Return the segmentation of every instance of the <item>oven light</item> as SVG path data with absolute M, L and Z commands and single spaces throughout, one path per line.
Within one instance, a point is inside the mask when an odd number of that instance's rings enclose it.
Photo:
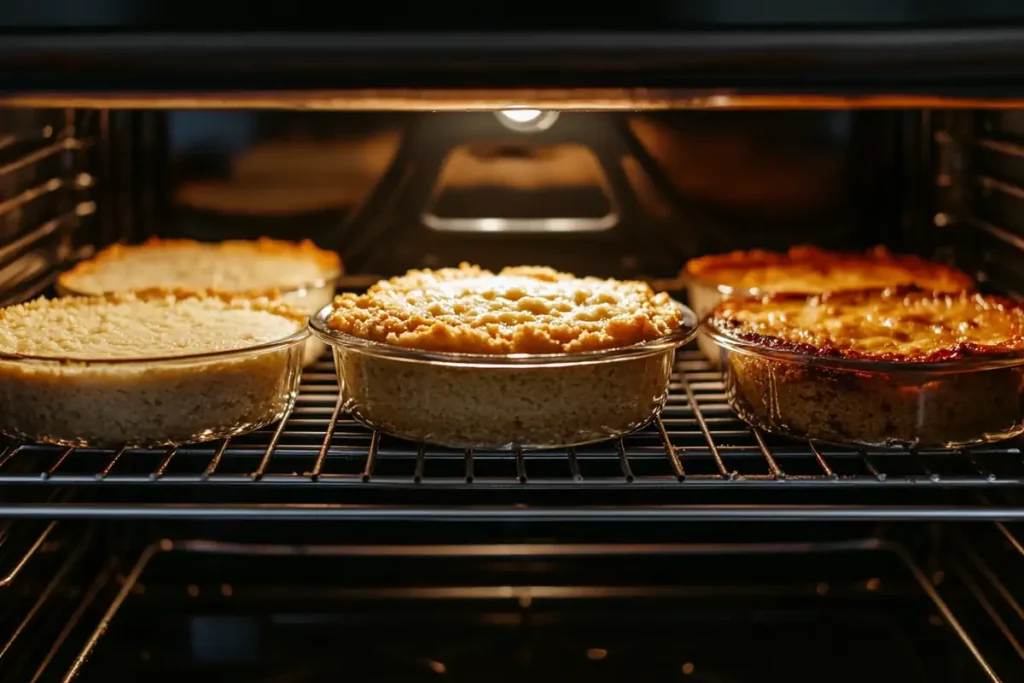
M 511 109 L 501 111 L 500 114 L 514 122 L 523 124 L 528 123 L 540 117 L 542 113 L 542 110 L 532 109 Z
M 559 112 L 535 109 L 513 108 L 495 112 L 496 118 L 508 129 L 518 132 L 538 132 L 546 130 L 552 126 L 559 116 Z

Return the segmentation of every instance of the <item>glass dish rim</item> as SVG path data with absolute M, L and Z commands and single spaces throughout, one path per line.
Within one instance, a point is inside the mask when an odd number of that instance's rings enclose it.
M 180 362 L 206 361 L 266 352 L 279 348 L 298 346 L 311 335 L 307 324 L 288 336 L 251 346 L 239 348 L 188 354 L 122 358 L 75 358 L 64 356 L 49 356 L 30 354 L 15 354 L 0 352 L 0 362 L 13 363 L 55 364 L 62 366 L 125 366 L 129 365 L 163 363 L 172 364 Z
M 681 347 L 694 339 L 700 328 L 696 314 L 684 304 L 672 299 L 672 303 L 682 312 L 683 321 L 679 329 L 668 335 L 627 346 L 573 353 L 535 354 L 484 354 L 430 351 L 393 345 L 377 341 L 364 339 L 332 329 L 327 324 L 327 318 L 334 302 L 325 306 L 309 319 L 309 328 L 313 334 L 333 348 L 345 348 L 395 360 L 468 366 L 515 367 L 581 365 L 634 358 L 641 358 Z
M 760 357 L 775 361 L 802 364 L 809 367 L 834 369 L 841 371 L 877 374 L 930 374 L 937 375 L 1010 368 L 1024 365 L 1024 349 L 982 354 L 949 360 L 921 362 L 826 356 L 797 351 L 770 348 L 760 343 L 735 338 L 724 333 L 710 323 L 714 310 L 703 317 L 699 325 L 700 331 L 720 348 L 730 352 Z

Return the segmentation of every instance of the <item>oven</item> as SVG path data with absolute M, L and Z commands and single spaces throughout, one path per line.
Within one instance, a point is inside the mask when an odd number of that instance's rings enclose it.
M 46 3 L 0 7 L 0 298 L 4 306 L 53 293 L 56 276 L 108 245 L 159 236 L 197 239 L 308 238 L 343 258 L 342 291 L 360 291 L 381 277 L 468 261 L 490 268 L 527 263 L 601 276 L 642 279 L 683 299 L 685 261 L 704 254 L 805 244 L 856 250 L 879 244 L 960 267 L 993 293 L 1024 295 L 1024 9 L 1006 2 L 766 3 L 715 1 L 587 10 L 587 20 L 547 18 L 525 10 L 364 7 L 365 16 L 247 7 L 229 22 L 190 2 L 168 8 L 105 1 L 83 10 Z M 676 356 L 666 407 L 651 425 L 614 441 L 554 451 L 447 449 L 405 441 L 364 427 L 344 411 L 330 355 L 304 369 L 296 404 L 281 420 L 245 436 L 162 449 L 70 448 L 6 439 L 0 452 L 0 681 L 182 680 L 259 682 L 536 680 L 763 681 L 1024 681 L 1024 466 L 1019 439 L 969 449 L 856 449 L 776 437 L 749 427 L 728 408 L 722 374 L 691 344 Z

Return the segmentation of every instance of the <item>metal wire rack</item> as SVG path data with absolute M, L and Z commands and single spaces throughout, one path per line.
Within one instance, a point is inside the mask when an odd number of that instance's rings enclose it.
M 106 587 L 85 597 L 106 609 L 88 613 L 97 619 L 89 635 L 62 633 L 57 644 L 64 656 L 54 669 L 68 662 L 63 681 L 96 679 L 111 661 L 102 651 L 116 651 L 121 664 L 140 660 L 125 653 L 141 645 L 147 652 L 165 647 L 125 610 L 124 605 L 148 598 L 149 610 L 165 599 L 230 610 L 240 608 L 251 614 L 267 596 L 286 597 L 297 614 L 313 599 L 321 610 L 325 598 L 334 608 L 356 600 L 366 615 L 387 601 L 428 604 L 432 610 L 443 611 L 446 601 L 477 602 L 499 611 L 503 604 L 515 604 L 526 615 L 535 604 L 548 611 L 569 603 L 602 600 L 606 608 L 654 599 L 663 607 L 671 600 L 694 609 L 694 600 L 714 598 L 722 610 L 732 601 L 787 598 L 786 603 L 810 597 L 817 602 L 828 596 L 855 596 L 862 601 L 885 599 L 890 610 L 901 595 L 913 595 L 930 614 L 927 630 L 946 626 L 950 645 L 973 662 L 962 665 L 970 680 L 1001 682 L 998 670 L 1015 671 L 1020 669 L 1019 653 L 1006 647 L 1017 642 L 998 613 L 1016 604 L 1012 598 L 990 599 L 983 593 L 1004 587 L 997 576 L 974 572 L 929 570 L 901 543 L 874 537 L 831 542 L 703 544 L 669 543 L 637 546 L 609 544 L 513 544 L 457 546 L 368 546 L 228 543 L 208 540 L 159 540 L 148 545 L 133 564 L 123 564 L 116 581 L 105 575 Z M 641 572 L 617 576 L 612 581 L 583 585 L 546 584 L 541 586 L 516 582 L 513 566 L 518 562 L 556 557 L 584 559 L 592 564 L 592 581 L 608 580 L 595 565 L 604 560 L 687 558 L 692 569 L 683 580 L 669 578 L 665 583 Z M 465 584 L 435 585 L 416 570 L 407 574 L 416 585 L 395 584 L 370 571 L 369 585 L 353 563 L 402 558 L 408 563 L 427 556 L 465 564 L 482 559 L 501 559 L 509 585 Z M 716 582 L 701 581 L 709 561 L 724 554 L 760 561 L 762 567 L 755 592 L 728 584 L 730 574 L 715 572 Z M 309 586 L 274 586 L 251 579 L 240 567 L 252 562 L 290 568 L 286 576 L 314 560 L 322 572 L 312 572 Z M 348 576 L 343 586 L 317 584 L 325 566 L 335 568 L 330 576 Z M 833 562 L 839 558 L 859 568 L 850 576 L 835 573 Z M 802 571 L 819 571 L 831 567 L 820 581 L 794 579 Z M 882 584 L 894 586 L 888 596 L 880 598 Z M 131 642 L 117 641 L 126 630 L 134 634 Z M 50 657 L 43 662 L 35 677 L 54 662 Z M 803 569 L 794 571 L 790 562 L 798 557 Z M 205 558 L 216 558 L 216 569 L 211 572 Z M 69 650 L 80 648 L 71 660 Z
M 0 452 L 0 484 L 86 487 L 194 485 L 205 487 L 233 487 L 256 484 L 265 487 L 302 487 L 532 489 L 683 489 L 731 487 L 764 488 L 935 487 L 989 489 L 1024 484 L 1024 467 L 1018 442 L 966 451 L 880 451 L 848 449 L 776 438 L 750 428 L 733 415 L 726 402 L 721 376 L 697 351 L 685 350 L 678 355 L 667 404 L 660 418 L 637 433 L 609 442 L 567 450 L 531 452 L 458 451 L 410 443 L 370 430 L 339 411 L 337 382 L 329 356 L 305 371 L 295 409 L 281 422 L 251 434 L 219 442 L 159 450 L 98 450 L 12 444 Z

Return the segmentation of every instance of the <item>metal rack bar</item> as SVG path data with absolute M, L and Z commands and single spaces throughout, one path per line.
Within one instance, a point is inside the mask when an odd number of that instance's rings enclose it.
M 812 440 L 808 445 L 808 446 L 820 467 L 823 471 L 825 476 L 829 479 L 834 480 L 838 478 L 834 471 L 830 467 L 825 460 L 817 446 Z
M 634 481 L 634 477 L 626 452 L 623 440 L 620 438 L 615 440 L 618 454 L 620 467 L 624 478 L 626 482 L 631 483 Z
M 783 470 L 779 466 L 772 455 L 765 442 L 763 435 L 759 429 L 753 428 L 752 432 L 756 440 L 759 447 L 767 462 L 770 476 L 776 479 L 785 479 L 786 476 Z
M 425 445 L 419 444 L 417 448 L 416 460 L 413 478 L 415 483 L 420 483 L 423 478 L 425 470 Z
M 262 458 L 257 468 L 251 475 L 254 481 L 258 481 L 262 479 L 265 473 L 286 425 L 294 409 L 294 403 L 286 412 L 277 424 L 272 436 L 265 450 Z
M 982 590 L 978 583 L 963 566 L 961 563 L 955 563 L 955 571 L 961 580 L 1003 636 L 1010 644 L 1020 658 L 1024 661 L 1024 649 L 989 599 Z
M 329 449 L 334 435 L 343 403 L 340 393 L 335 403 L 335 406 L 326 429 L 323 441 L 313 468 L 310 473 L 310 477 L 314 479 L 319 478 Z
M 524 485 L 528 481 L 525 463 L 523 455 L 522 449 L 516 448 L 514 452 L 515 454 L 516 469 L 518 482 Z
M 684 390 L 690 407 L 693 412 L 700 430 L 706 441 L 721 477 L 728 479 L 735 479 L 734 474 L 727 471 L 714 439 L 708 427 L 689 382 L 684 375 L 683 384 Z
M 975 143 L 982 147 L 1002 153 L 1024 158 L 1024 146 L 1017 143 L 984 137 L 978 137 Z
M 0 649 L 0 662 L 11 648 L 28 627 L 59 587 L 63 585 L 67 576 L 82 557 L 89 545 L 91 538 L 91 532 L 86 538 L 82 540 L 68 556 L 39 595 L 35 602 L 4 645 Z
M 116 562 L 109 562 L 87 589 L 82 599 L 71 614 L 67 617 L 67 621 L 41 661 L 29 683 L 37 683 L 63 647 L 67 640 L 77 627 L 79 623 L 99 596 L 103 588 L 109 583 L 113 576 L 117 566 Z
M 948 605 L 919 566 L 902 546 L 892 545 L 892 550 L 900 557 L 904 564 L 914 577 L 918 584 L 928 596 L 939 611 L 945 621 L 954 629 L 961 641 L 967 648 L 975 660 L 994 683 L 1001 683 L 1001 679 L 992 668 Z
M 69 456 L 74 452 L 74 448 L 67 447 L 58 457 L 54 463 L 46 472 L 42 473 L 41 477 L 46 478 L 52 477 Z
M 977 522 L 990 521 L 1024 522 L 1024 508 L 941 505 L 916 506 L 868 505 L 706 505 L 533 507 L 523 506 L 502 507 L 413 505 L 401 506 L 332 504 L 229 504 L 213 503 L 191 504 L 157 503 L 135 504 L 108 503 L 0 504 L 0 518 L 15 519 L 35 518 L 58 519 L 206 519 L 226 521 L 297 520 L 382 522 L 387 521 L 429 521 L 433 523 L 530 521 L 535 522 L 688 522 L 707 521 L 780 522 L 853 521 L 951 521 Z
M 674 474 L 679 481 L 683 481 L 686 476 L 682 463 L 677 451 L 676 447 L 672 444 L 661 416 L 660 415 L 655 418 L 655 422 L 664 448 Z
M 981 187 L 988 190 L 997 191 L 1019 199 L 1024 199 L 1024 189 L 1010 182 L 984 175 L 977 175 L 977 181 Z
M 216 470 L 220 463 L 229 444 L 229 440 L 225 439 L 218 448 L 211 459 L 208 466 L 201 476 L 205 481 L 215 474 Z
M 167 469 L 177 452 L 177 448 L 172 447 L 167 449 L 167 452 L 157 468 L 150 476 L 153 479 L 159 479 L 163 477 Z
M 57 521 L 51 521 L 28 549 L 19 559 L 13 568 L 7 574 L 0 578 L 0 587 L 6 587 L 10 585 L 21 572 L 29 561 L 43 545 L 51 533 L 58 523 Z
M 122 447 L 116 451 L 114 453 L 109 459 L 106 465 L 96 476 L 97 479 L 101 480 L 106 478 L 114 468 L 126 449 Z
M 363 482 L 368 482 L 371 480 L 379 447 L 380 433 L 374 430 L 371 440 L 362 476 Z
M 466 449 L 464 454 L 465 462 L 465 480 L 467 484 L 474 482 L 474 474 L 473 453 L 472 449 Z
M 575 448 L 566 449 L 569 464 L 569 468 L 573 483 L 580 483 L 584 481 L 583 477 L 581 473 Z

